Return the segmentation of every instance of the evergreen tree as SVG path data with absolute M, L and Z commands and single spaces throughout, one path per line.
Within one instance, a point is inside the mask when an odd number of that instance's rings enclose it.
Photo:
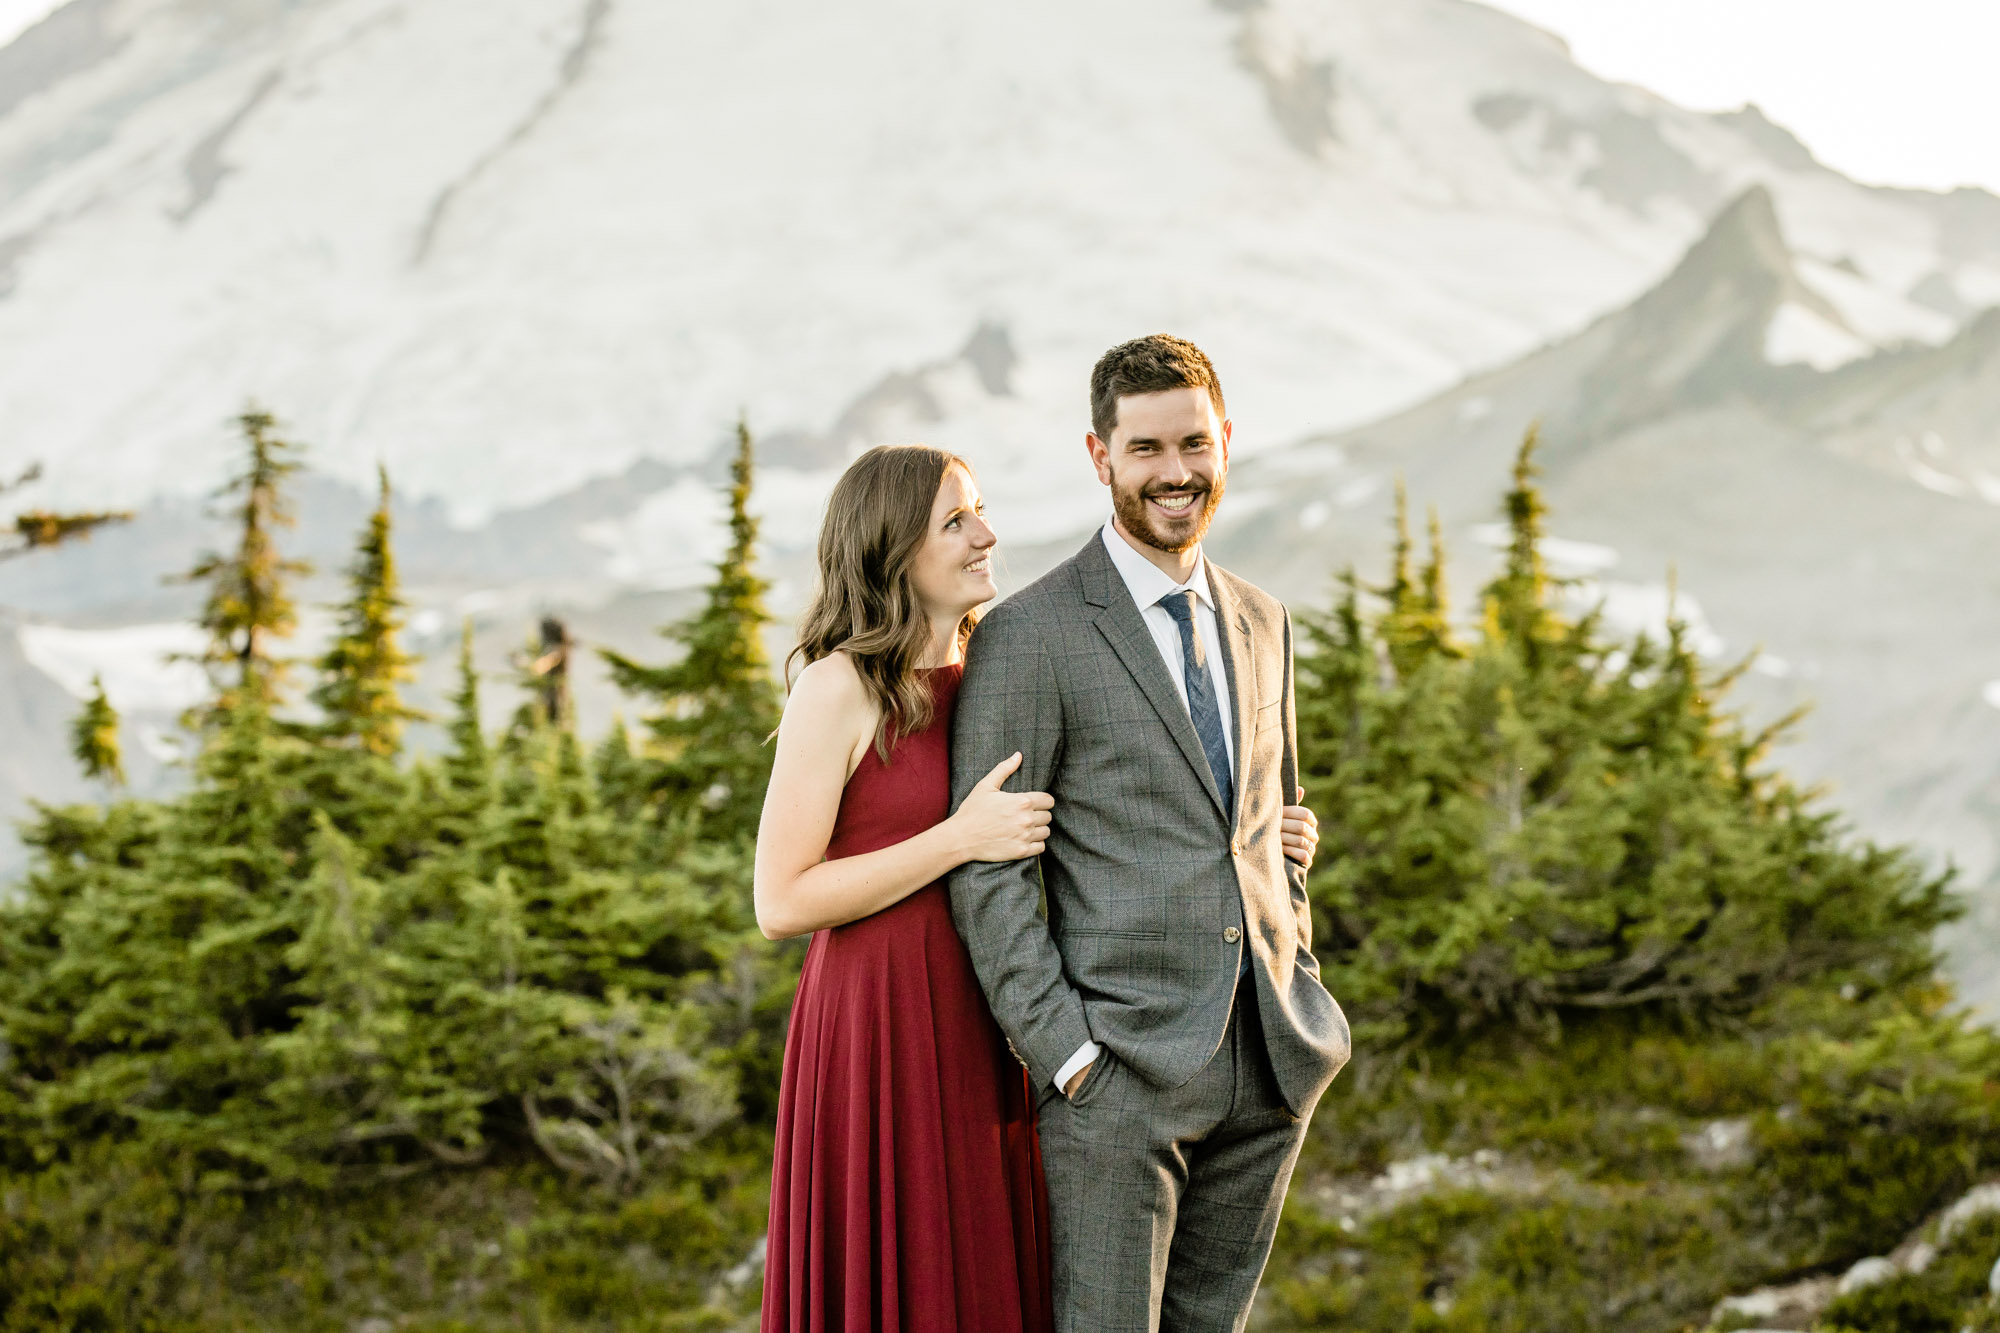
M 116 786 L 122 786 L 125 781 L 118 731 L 120 719 L 107 697 L 100 676 L 93 679 L 93 693 L 71 725 L 72 752 L 86 776 Z
M 610 727 L 592 754 L 593 779 L 605 805 L 628 819 L 640 813 L 649 795 L 649 774 L 646 766 L 633 749 L 629 732 L 622 716 L 615 716 Z
M 474 624 L 468 616 L 463 623 L 457 665 L 458 687 L 450 697 L 452 713 L 448 729 L 452 745 L 444 760 L 445 771 L 453 787 L 463 791 L 483 791 L 491 778 L 490 756 L 481 722 L 479 677 L 474 662 Z
M 1379 629 L 1392 666 L 1399 676 L 1407 676 L 1424 660 L 1435 653 L 1455 653 L 1448 624 L 1443 575 L 1444 552 L 1436 511 L 1430 514 L 1430 550 L 1422 571 L 1412 575 L 1413 544 L 1410 536 L 1405 488 L 1399 479 L 1395 492 L 1394 523 L 1390 581 L 1380 594 L 1386 607 Z
M 1529 428 L 1514 462 L 1511 487 L 1502 501 L 1510 537 L 1501 573 L 1485 588 L 1484 599 L 1490 632 L 1520 645 L 1524 659 L 1531 667 L 1541 665 L 1543 647 L 1556 630 L 1549 607 L 1550 579 L 1540 545 L 1546 534 L 1546 505 L 1533 479 L 1540 474 L 1534 459 L 1539 445 L 1539 428 Z
M 1539 1031 L 1569 1015 L 1619 1010 L 1702 1016 L 1744 1011 L 1809 976 L 1823 985 L 1865 964 L 1907 984 L 1931 970 L 1930 930 L 1952 913 L 1943 883 L 1900 854 L 1844 847 L 1832 819 L 1811 812 L 1805 795 L 1759 767 L 1769 735 L 1748 736 L 1712 702 L 1731 677 L 1708 672 L 1675 625 L 1662 645 L 1642 639 L 1617 653 L 1600 638 L 1596 618 L 1561 615 L 1539 553 L 1545 506 L 1533 483 L 1532 433 L 1522 447 L 1507 504 L 1511 540 L 1502 570 L 1485 589 L 1485 630 L 1460 653 L 1442 634 L 1442 574 L 1409 575 L 1407 526 L 1399 515 L 1383 610 L 1370 625 L 1351 591 L 1330 618 L 1310 618 L 1298 666 L 1302 778 L 1321 816 L 1324 852 L 1312 880 L 1337 991 L 1354 1002 L 1357 1033 L 1378 1040 L 1501 1022 Z
M 445 757 L 404 770 L 353 730 L 274 724 L 275 691 L 241 690 L 215 715 L 185 795 L 38 810 L 26 833 L 32 865 L 0 917 L 0 1327 L 255 1326 L 287 1318 L 350 1323 L 383 1307 L 421 1318 L 505 1322 L 527 1307 L 606 1327 L 681 1309 L 702 1327 L 729 1322 L 700 1293 L 724 1291 L 758 1227 L 797 946 L 768 946 L 750 923 L 747 825 L 633 818 L 666 791 L 686 804 L 761 760 L 765 724 L 740 729 L 734 767 L 676 770 L 724 731 L 654 734 L 654 755 L 635 755 L 621 725 L 585 757 L 552 664 L 525 719 L 496 746 L 482 733 L 468 624 Z M 1486 588 L 1484 627 L 1450 633 L 1437 522 L 1421 568 L 1400 514 L 1390 581 L 1378 590 L 1346 575 L 1328 612 L 1303 615 L 1297 704 L 1302 767 L 1325 833 L 1310 887 L 1329 984 L 1353 1015 L 1369 1096 L 1329 1098 L 1309 1166 L 1364 1178 L 1422 1145 L 1478 1167 L 1486 1150 L 1552 1191 L 1451 1185 L 1342 1215 L 1289 1218 L 1268 1289 L 1272 1327 L 1639 1329 L 1691 1327 L 1724 1292 L 1886 1251 L 1915 1221 L 2000 1165 L 2000 1043 L 1945 1012 L 1929 931 L 1951 908 L 1907 854 L 1852 842 L 1831 813 L 1762 767 L 1773 730 L 1747 733 L 1716 702 L 1729 680 L 1698 661 L 1677 624 L 1660 641 L 1607 642 L 1594 618 L 1564 615 L 1534 554 L 1542 506 L 1524 459 L 1509 501 L 1515 526 L 1507 568 Z M 224 1286 L 271 1257 L 263 1233 L 288 1229 L 336 1259 L 299 1277 L 287 1261 L 271 1318 L 237 1317 Z M 86 1290 L 119 1256 L 126 1219 L 145 1214 L 172 1281 L 113 1309 Z M 712 666 L 658 698 L 682 721 L 727 702 L 711 621 L 681 627 Z M 1750 1127 L 1754 1157 L 1740 1170 L 1690 1164 L 1688 1147 L 1721 1121 Z M 386 1294 L 362 1269 L 406 1272 L 453 1294 L 431 1310 L 406 1282 Z M 57 1237 L 35 1219 L 51 1198 L 90 1220 Z M 312 1285 L 362 1292 L 338 1313 L 300 1296 Z M 666 1267 L 688 1274 L 684 1299 L 649 1301 Z M 335 1190 L 485 1163 L 448 1181 Z M 709 600 L 748 569 L 748 527 Z M 224 686 L 272 679 L 228 656 Z M 561 1189 L 536 1162 L 613 1189 Z M 504 1234 L 498 1265 L 466 1242 Z M 1972 1276 L 1982 1303 L 1990 1246 Z
M 753 479 L 753 442 L 747 425 L 739 422 L 729 501 L 730 543 L 709 586 L 705 605 L 689 619 L 662 632 L 686 649 L 681 659 L 667 666 L 646 666 L 607 649 L 602 652 L 620 689 L 653 700 L 658 709 L 646 719 L 659 765 L 655 785 L 675 808 L 699 810 L 703 829 L 718 837 L 753 836 L 769 774 L 771 753 L 765 742 L 777 725 L 782 705 L 762 635 L 773 619 L 764 602 L 768 585 L 753 572 L 757 522 L 748 511 Z
M 311 697 L 323 714 L 322 734 L 339 744 L 355 746 L 380 758 L 399 752 L 403 725 L 421 715 L 401 702 L 398 686 L 414 678 L 413 661 L 397 644 L 404 613 L 391 540 L 390 486 L 385 468 L 380 470 L 378 503 L 362 535 L 348 575 L 350 597 L 338 607 L 340 633 L 319 662 L 320 680 Z
M 236 501 L 229 511 L 237 523 L 237 541 L 232 553 L 206 555 L 182 579 L 209 584 L 209 589 L 199 622 L 211 639 L 200 659 L 218 680 L 217 708 L 225 711 L 241 701 L 267 710 L 278 702 L 287 664 L 275 657 L 275 641 L 289 636 L 296 627 L 296 608 L 287 586 L 288 580 L 311 572 L 307 563 L 282 557 L 276 548 L 276 535 L 296 522 L 282 485 L 299 470 L 301 449 L 279 437 L 274 417 L 252 406 L 238 418 L 246 450 L 244 469 L 217 493 L 219 499 Z

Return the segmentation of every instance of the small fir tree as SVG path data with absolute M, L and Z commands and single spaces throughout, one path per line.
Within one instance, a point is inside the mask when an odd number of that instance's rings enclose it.
M 1456 654 L 1448 624 L 1443 575 L 1444 550 L 1436 511 L 1430 513 L 1429 552 L 1421 571 L 1412 573 L 1413 545 L 1409 529 L 1406 492 L 1400 480 L 1396 487 L 1391 580 L 1380 594 L 1387 608 L 1378 628 L 1392 667 L 1400 678 L 1409 675 L 1427 658 L 1437 653 Z
M 211 640 L 200 659 L 217 680 L 217 709 L 226 710 L 240 701 L 266 710 L 278 704 L 287 664 L 275 656 L 276 642 L 291 635 L 296 626 L 296 609 L 287 582 L 310 573 L 310 565 L 278 554 L 276 535 L 296 522 L 283 488 L 286 480 L 300 469 L 301 448 L 279 437 L 274 417 L 252 406 L 238 418 L 246 453 L 243 470 L 218 492 L 218 499 L 235 501 L 228 511 L 237 523 L 236 547 L 228 554 L 208 553 L 182 579 L 209 584 L 209 590 L 199 621 Z
M 614 716 L 610 727 L 593 752 L 591 760 L 594 781 L 602 799 L 608 808 L 629 819 L 640 812 L 649 794 L 649 774 L 646 766 L 633 748 L 627 726 L 622 716 Z
M 474 660 L 474 624 L 469 616 L 463 622 L 457 666 L 458 687 L 450 697 L 452 712 L 448 730 L 452 746 L 444 758 L 444 768 L 451 785 L 462 791 L 483 791 L 491 778 L 491 759 L 481 722 L 481 702 L 479 677 Z
M 1540 545 L 1546 535 L 1546 505 L 1534 480 L 1541 472 L 1534 459 L 1539 446 L 1539 428 L 1530 427 L 1515 458 L 1511 486 L 1503 502 L 1510 537 L 1501 573 L 1485 588 L 1485 603 L 1490 631 L 1519 645 L 1530 667 L 1542 665 L 1543 649 L 1551 638 L 1559 637 L 1549 609 L 1550 579 Z
M 680 660 L 668 666 L 647 666 L 607 649 L 602 652 L 620 689 L 654 701 L 657 710 L 645 719 L 658 765 L 655 786 L 676 809 L 699 811 L 703 829 L 721 838 L 753 836 L 770 770 L 770 752 L 765 743 L 780 718 L 781 701 L 762 635 L 773 619 L 763 600 L 769 586 L 753 572 L 757 523 L 748 510 L 753 481 L 753 440 L 746 424 L 739 422 L 729 501 L 730 541 L 699 612 L 662 632 L 687 650 Z
M 90 697 L 71 725 L 72 752 L 86 777 L 114 786 L 124 786 L 125 778 L 119 736 L 119 717 L 107 696 L 100 677 L 95 677 Z
M 320 680 L 311 697 L 323 714 L 322 735 L 340 745 L 356 747 L 384 759 L 399 752 L 404 724 L 422 716 L 402 702 L 398 686 L 414 678 L 413 659 L 402 651 L 398 642 L 404 614 L 392 544 L 391 493 L 386 469 L 378 469 L 378 503 L 359 541 L 355 559 L 348 572 L 349 596 L 339 607 L 340 633 L 319 662 Z

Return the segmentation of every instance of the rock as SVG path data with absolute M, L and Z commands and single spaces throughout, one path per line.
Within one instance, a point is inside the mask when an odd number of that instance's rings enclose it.
M 762 1276 L 767 1252 L 767 1237 L 759 1236 L 744 1260 L 727 1271 L 723 1277 L 724 1283 L 732 1289 L 740 1289 Z
M 1762 1288 L 1747 1294 L 1726 1298 L 1717 1304 L 1711 1316 L 1711 1324 L 1721 1323 L 1726 1319 L 1740 1325 L 1745 1320 L 1755 1321 L 1758 1330 L 1796 1330 L 1809 1328 L 1834 1295 L 1834 1280 L 1828 1277 L 1818 1277 L 1782 1286 Z
M 1747 1165 L 1753 1157 L 1751 1122 L 1746 1118 L 1713 1120 L 1699 1130 L 1684 1136 L 1682 1142 L 1690 1158 L 1698 1168 L 1711 1171 L 1727 1170 Z
M 1874 1285 L 1897 1275 L 1898 1271 L 1897 1265 L 1887 1258 L 1880 1256 L 1870 1256 L 1855 1262 L 1840 1279 L 1836 1289 L 1838 1295 L 1845 1295 L 1868 1286 Z
M 2000 1183 L 1987 1183 L 1973 1189 L 1945 1210 L 1939 1220 L 1937 1228 L 1937 1243 L 1941 1246 L 1949 1244 L 1958 1231 L 1974 1218 L 1987 1214 L 2000 1212 Z
M 1712 1322 L 1719 1323 L 1724 1315 L 1734 1315 L 1744 1318 L 1759 1320 L 1767 1320 L 1778 1316 L 1783 1306 L 1779 1292 L 1775 1289 L 1763 1289 L 1746 1295 L 1724 1298 L 1716 1307 Z

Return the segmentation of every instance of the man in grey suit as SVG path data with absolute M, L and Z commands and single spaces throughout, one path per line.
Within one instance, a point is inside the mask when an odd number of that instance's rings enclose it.
M 1192 343 L 1158 334 L 1112 348 L 1092 372 L 1090 455 L 1115 515 L 1075 556 L 990 612 L 970 641 L 953 730 L 954 805 L 995 765 L 1018 750 L 1017 787 L 1054 795 L 1054 823 L 1040 859 L 964 865 L 950 877 L 953 913 L 997 1020 L 1040 1092 L 1042 1146 L 1050 1193 L 1057 1327 L 1067 1333 L 1244 1328 L 1312 1108 L 1350 1053 L 1347 1022 L 1318 977 L 1303 870 L 1284 857 L 1279 823 L 1297 782 L 1291 624 L 1279 601 L 1205 561 L 1199 544 L 1224 493 L 1231 428 L 1213 365 Z

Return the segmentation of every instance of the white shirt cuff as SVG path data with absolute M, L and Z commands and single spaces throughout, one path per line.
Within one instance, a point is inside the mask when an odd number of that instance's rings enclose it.
M 1058 1090 L 1065 1090 L 1069 1081 L 1078 1071 L 1085 1068 L 1095 1061 L 1103 1051 L 1100 1045 L 1094 1041 L 1086 1041 L 1055 1074 L 1054 1083 Z

